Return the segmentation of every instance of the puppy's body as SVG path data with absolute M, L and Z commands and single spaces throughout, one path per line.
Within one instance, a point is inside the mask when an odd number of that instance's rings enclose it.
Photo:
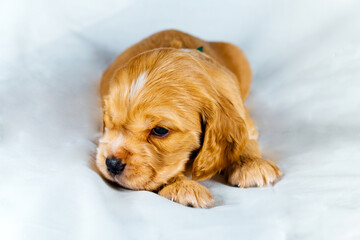
M 230 70 L 236 75 L 241 93 L 242 99 L 244 102 L 250 90 L 251 80 L 251 70 L 248 62 L 241 50 L 233 44 L 221 42 L 208 42 L 182 32 L 174 30 L 169 30 L 156 33 L 125 50 L 122 54 L 120 54 L 104 73 L 101 82 L 101 92 L 102 96 L 106 95 L 109 85 L 108 85 L 117 69 L 124 67 L 129 60 L 139 54 L 153 49 L 162 48 L 170 48 L 194 50 L 202 45 L 204 53 L 205 53 Z
M 97 165 L 103 176 L 125 187 L 132 189 L 160 190 L 159 194 L 179 203 L 199 207 L 211 207 L 212 197 L 208 190 L 198 183 L 183 176 L 184 168 L 192 153 L 198 152 L 193 164 L 193 179 L 201 180 L 206 179 L 223 170 L 230 184 L 241 187 L 262 186 L 275 181 L 282 174 L 273 162 L 262 159 L 257 144 L 257 133 L 246 109 L 243 104 L 249 92 L 251 77 L 250 67 L 243 53 L 235 45 L 218 42 L 207 42 L 179 31 L 169 30 L 152 35 L 124 51 L 105 72 L 101 81 L 101 94 L 104 112 L 104 135 L 100 141 L 97 158 Z M 201 46 L 203 47 L 204 54 L 195 49 Z

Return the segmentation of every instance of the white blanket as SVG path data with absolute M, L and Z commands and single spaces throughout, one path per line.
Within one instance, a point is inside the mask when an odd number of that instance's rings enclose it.
M 278 239 L 360 239 L 360 1 L 252 1 L 197 1 L 185 0 L 177 1 L 59 0 L 9 1 L 2 0 L 0 6 L 0 239 Z M 98 86 L 102 72 L 118 54 L 132 44 L 157 31 L 176 28 L 208 40 L 216 40 L 232 42 L 242 48 L 250 60 L 253 71 L 253 85 L 247 104 L 260 132 L 260 144 L 265 157 L 275 160 L 285 175 L 274 187 L 239 189 L 223 184 L 221 178 L 202 182 L 213 192 L 216 207 L 209 209 L 195 209 L 179 205 L 150 192 L 125 190 L 111 186 L 92 170 L 89 163 L 93 157 L 101 127 L 101 110 L 99 105 Z

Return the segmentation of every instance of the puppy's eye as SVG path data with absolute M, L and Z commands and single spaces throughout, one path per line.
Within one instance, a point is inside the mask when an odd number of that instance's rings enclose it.
M 169 132 L 170 131 L 162 127 L 156 127 L 151 130 L 151 134 L 157 136 L 162 137 L 166 136 Z

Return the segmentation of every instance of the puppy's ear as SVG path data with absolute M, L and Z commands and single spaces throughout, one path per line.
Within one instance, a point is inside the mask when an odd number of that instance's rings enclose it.
M 204 128 L 203 145 L 193 163 L 192 176 L 194 180 L 204 180 L 219 172 L 231 163 L 239 159 L 240 154 L 245 146 L 248 139 L 248 134 L 244 119 L 243 118 L 244 115 L 242 111 L 245 111 L 241 102 L 239 107 L 228 98 L 223 95 L 219 95 L 205 108 L 201 114 L 203 119 Z

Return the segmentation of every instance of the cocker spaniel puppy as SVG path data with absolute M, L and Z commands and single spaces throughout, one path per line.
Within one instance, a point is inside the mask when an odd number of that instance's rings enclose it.
M 282 175 L 276 164 L 261 157 L 257 141 L 258 134 L 244 105 L 251 84 L 251 70 L 249 64 L 241 50 L 234 45 L 222 42 L 208 42 L 176 30 L 169 30 L 154 34 L 125 50 L 103 74 L 100 87 L 103 111 L 103 135 L 100 139 L 96 160 L 96 165 L 105 178 L 126 188 L 138 190 L 158 191 L 159 195 L 184 205 L 196 207 L 207 208 L 213 206 L 213 199 L 209 190 L 194 180 L 205 180 L 220 172 L 224 173 L 229 184 L 240 187 L 263 186 L 274 182 Z M 188 178 L 185 173 L 187 162 L 192 163 L 192 179 Z

